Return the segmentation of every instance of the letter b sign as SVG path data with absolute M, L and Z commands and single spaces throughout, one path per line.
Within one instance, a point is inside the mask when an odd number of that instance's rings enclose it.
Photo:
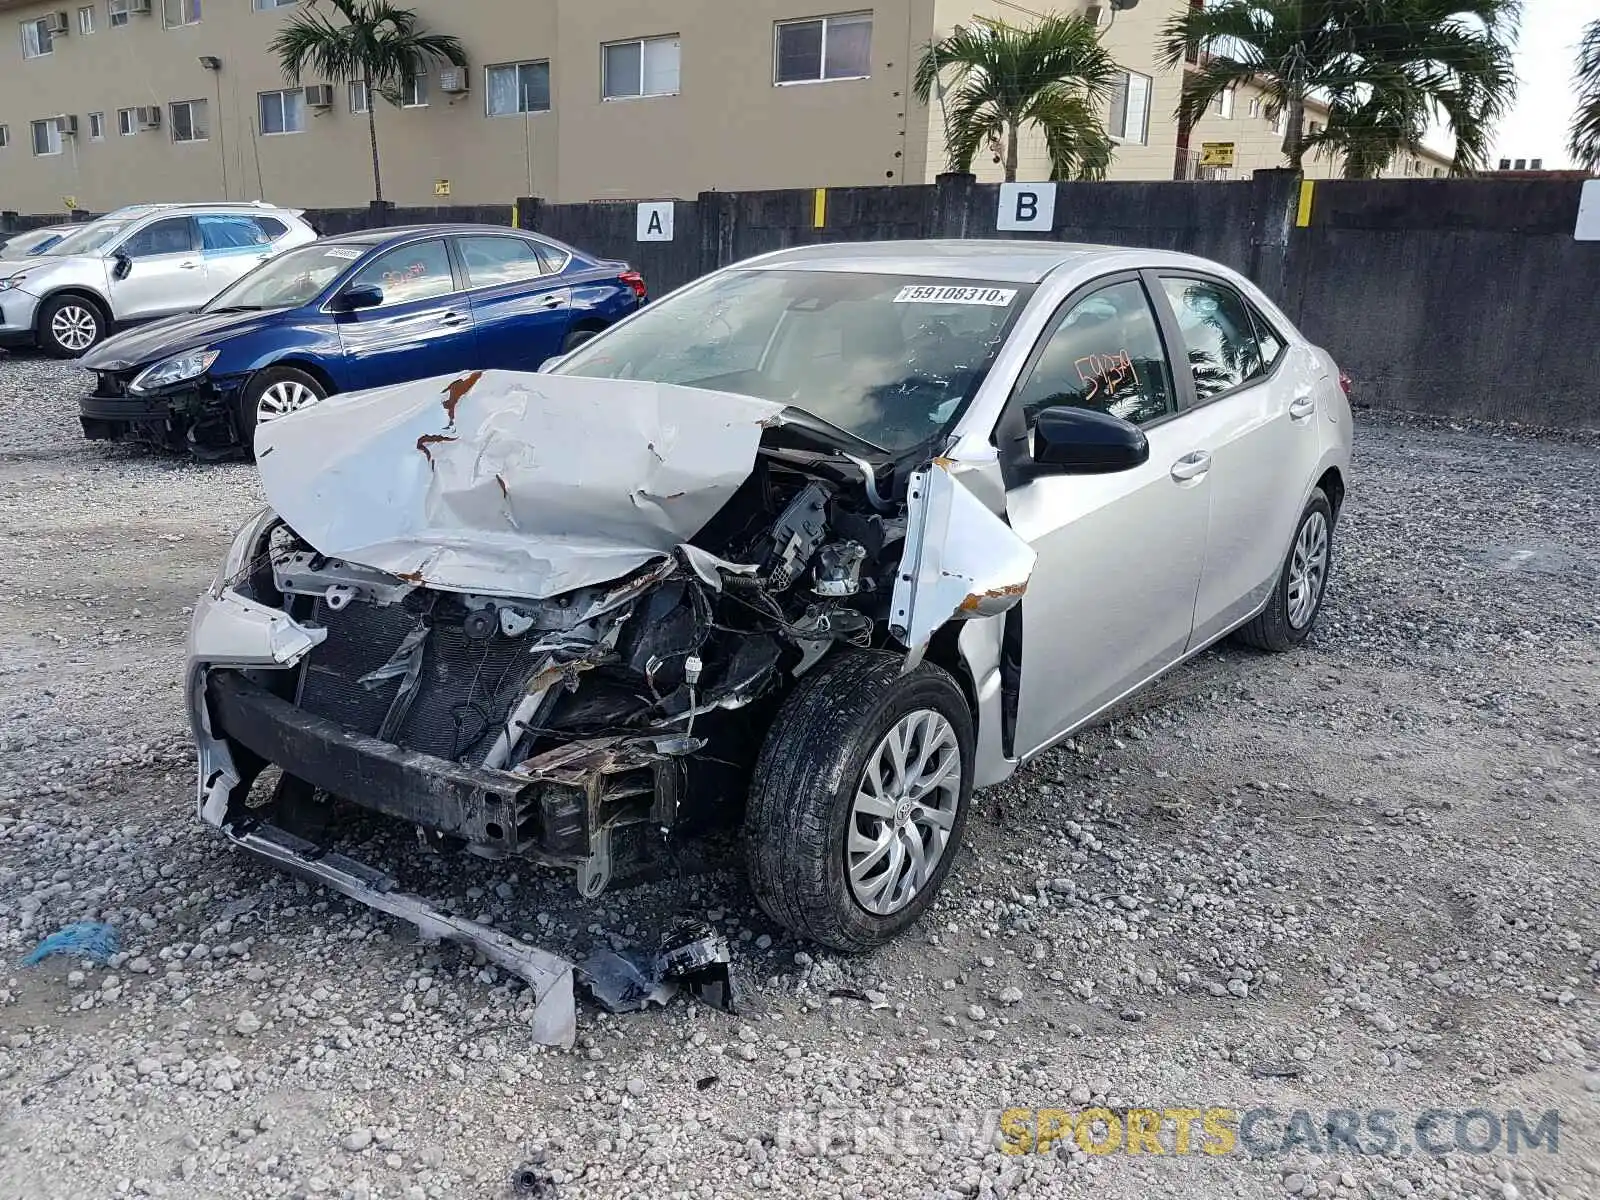
M 1001 185 L 996 228 L 1000 231 L 1031 231 L 1046 235 L 1052 232 L 1056 186 L 1052 183 L 1006 183 Z

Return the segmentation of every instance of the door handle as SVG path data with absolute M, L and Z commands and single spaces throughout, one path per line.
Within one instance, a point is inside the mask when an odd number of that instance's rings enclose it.
M 1303 421 L 1309 418 L 1316 410 L 1316 398 L 1312 395 L 1302 395 L 1296 397 L 1289 406 L 1288 412 L 1292 420 Z
M 200 263 L 192 261 L 187 261 L 179 264 L 181 269 L 188 270 L 198 269 L 201 265 Z
M 564 302 L 561 296 L 556 294 L 552 294 L 544 297 L 539 301 L 538 307 L 546 309 L 552 309 L 560 307 Z
M 440 320 L 440 324 L 449 327 L 458 327 L 467 324 L 467 318 L 460 314 L 451 312 L 444 315 Z
M 1174 463 L 1170 472 L 1173 479 L 1180 482 L 1199 479 L 1209 471 L 1211 464 L 1211 454 L 1202 450 L 1197 450 L 1183 456 Z

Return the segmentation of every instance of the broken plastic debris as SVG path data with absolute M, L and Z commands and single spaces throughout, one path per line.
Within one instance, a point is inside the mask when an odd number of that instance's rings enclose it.
M 24 960 L 24 965 L 34 965 L 53 955 L 75 955 L 87 958 L 98 964 L 103 964 L 118 951 L 120 935 L 114 926 L 98 922 L 81 922 L 68 925 L 44 938 Z
M 540 1165 L 530 1162 L 517 1167 L 511 1174 L 511 1191 L 514 1196 L 528 1200 L 549 1200 L 557 1195 L 556 1185 L 551 1174 Z
M 613 1013 L 641 1011 L 651 1003 L 664 1005 L 682 988 L 699 1001 L 731 1013 L 736 1011 L 737 993 L 731 970 L 731 949 L 728 939 L 703 920 L 687 920 L 665 935 L 657 953 L 600 951 L 578 966 L 578 978 L 598 1003 Z

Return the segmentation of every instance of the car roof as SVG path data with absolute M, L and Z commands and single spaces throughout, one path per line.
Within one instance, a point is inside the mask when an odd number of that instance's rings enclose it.
M 558 248 L 567 249 L 563 243 L 536 231 L 482 223 L 442 223 L 386 227 L 325 236 L 315 244 L 332 245 L 355 245 L 374 246 L 422 237 L 471 234 L 505 234 L 530 237 Z
M 202 202 L 163 202 L 134 204 L 120 207 L 97 219 L 115 218 L 121 220 L 138 218 L 159 212 L 203 210 L 212 210 L 232 212 L 265 212 L 297 214 L 302 211 L 262 201 L 222 201 Z
M 1059 268 L 1092 268 L 1098 258 L 1123 270 L 1131 248 L 1083 243 L 989 239 L 917 240 L 822 244 L 786 248 L 740 263 L 739 267 L 759 269 L 779 268 L 824 271 L 844 271 L 1037 284 Z M 1203 260 L 1162 250 L 1137 250 L 1150 266 L 1215 266 Z

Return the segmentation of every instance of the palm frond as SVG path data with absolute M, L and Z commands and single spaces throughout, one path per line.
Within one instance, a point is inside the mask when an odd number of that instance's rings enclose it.
M 1569 149 L 1575 160 L 1582 166 L 1591 170 L 1600 170 L 1600 19 L 1588 26 L 1581 42 L 1575 83 L 1578 103 L 1570 132 Z

